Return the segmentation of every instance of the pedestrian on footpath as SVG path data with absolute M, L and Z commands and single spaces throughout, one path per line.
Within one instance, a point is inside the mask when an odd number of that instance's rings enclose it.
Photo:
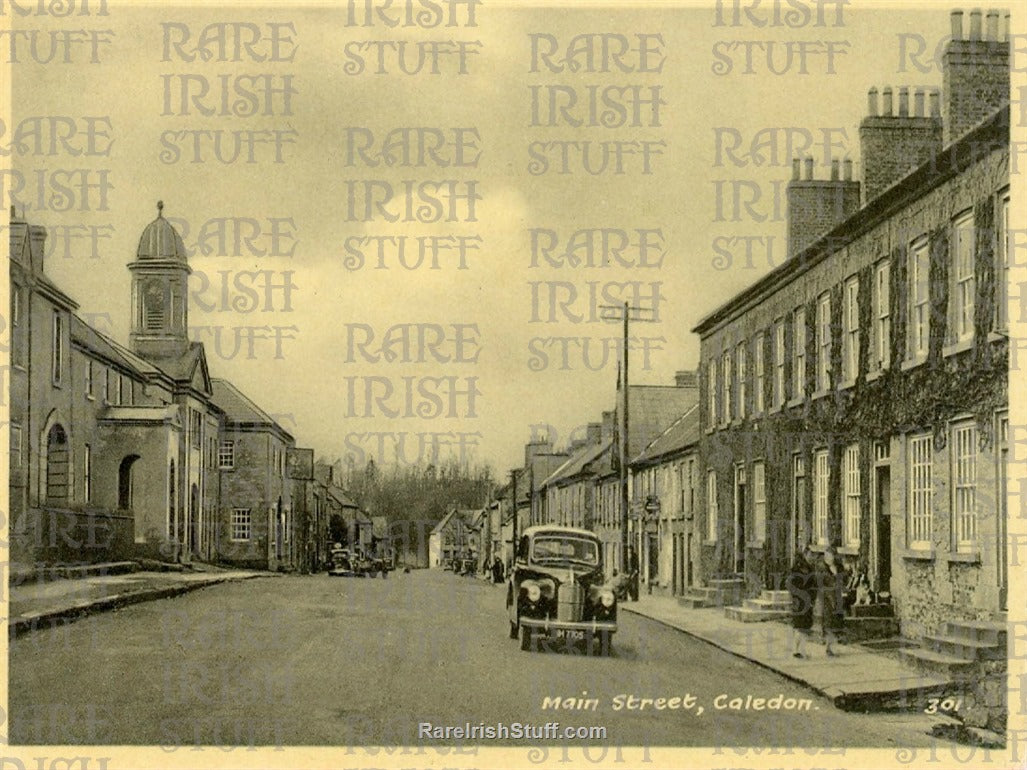
M 803 651 L 806 636 L 813 626 L 813 609 L 816 596 L 816 577 L 811 561 L 812 553 L 808 546 L 804 550 L 796 552 L 791 569 L 786 579 L 786 586 L 791 598 L 791 618 L 793 630 L 793 657 L 801 659 L 806 657 Z
M 838 656 L 832 647 L 838 642 L 838 636 L 844 628 L 845 606 L 845 592 L 850 578 L 839 560 L 834 546 L 830 545 L 824 551 L 823 558 L 817 569 L 817 582 L 821 611 L 822 632 L 826 647 L 826 654 L 830 657 Z

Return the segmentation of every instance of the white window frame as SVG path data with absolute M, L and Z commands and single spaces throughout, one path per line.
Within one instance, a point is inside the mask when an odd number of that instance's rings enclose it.
M 103 368 L 104 379 L 103 390 L 103 402 L 108 405 L 111 403 L 110 382 L 111 370 L 105 366 Z
M 223 440 L 220 444 L 218 451 L 218 469 L 231 470 L 235 468 L 235 442 L 231 440 Z
M 112 370 L 112 373 L 115 379 L 114 398 L 113 405 L 120 406 L 122 405 L 123 390 L 122 385 L 122 379 L 120 374 Z
M 830 293 L 824 293 L 817 299 L 817 318 L 816 331 L 817 353 L 816 390 L 820 393 L 828 391 L 831 386 L 831 310 Z
M 925 237 L 911 244 L 909 254 L 908 287 L 909 291 L 908 338 L 908 359 L 915 361 L 925 359 L 928 353 L 930 336 L 930 314 L 929 271 L 930 264 L 929 243 Z
M 755 461 L 752 468 L 753 474 L 753 540 L 758 543 L 764 543 L 766 539 L 767 528 L 766 505 L 765 466 L 764 461 Z
M 874 329 L 874 355 L 872 363 L 872 371 L 883 371 L 889 369 L 891 348 L 890 341 L 891 334 L 890 301 L 890 263 L 885 260 L 877 264 L 874 271 L 873 294 Z
M 94 386 L 93 377 L 93 363 L 92 359 L 87 357 L 85 360 L 84 391 L 87 398 L 94 399 L 94 394 L 93 390 Z
M 907 545 L 911 550 L 930 550 L 932 541 L 933 523 L 933 454 L 932 438 L 930 434 L 910 435 L 907 444 L 908 492 L 907 525 Z
M 737 381 L 736 392 L 737 390 L 737 405 L 736 412 L 739 420 L 745 420 L 747 409 L 746 399 L 747 401 L 747 352 L 746 341 L 736 345 L 735 354 L 736 359 L 735 366 Z
M 950 266 L 952 278 L 949 298 L 950 312 L 951 343 L 969 342 L 974 336 L 974 322 L 976 295 L 975 264 L 976 259 L 975 226 L 972 209 L 957 216 L 952 223 L 952 258 Z
M 722 353 L 721 359 L 722 377 L 721 376 L 722 389 L 721 424 L 727 426 L 730 422 L 733 415 L 732 391 L 733 387 L 732 358 L 732 352 L 729 348 Z
M 951 440 L 949 445 L 951 454 L 952 504 L 952 528 L 955 550 L 959 552 L 972 552 L 978 548 L 978 518 L 976 490 L 977 486 L 978 434 L 976 422 L 970 420 L 954 423 L 951 427 Z
M 706 537 L 707 541 L 712 542 L 717 541 L 717 527 L 719 516 L 719 504 L 717 492 L 717 475 L 715 470 L 708 470 L 706 479 L 707 505 Z
M 997 232 L 996 251 L 995 310 L 995 328 L 1000 331 L 1008 331 L 1009 321 L 1009 302 L 1010 296 L 1009 273 L 1009 254 L 1012 250 L 1010 238 L 1009 221 L 1010 195 L 1009 189 L 999 194 L 996 228 Z
M 761 332 L 756 335 L 754 339 L 754 360 L 755 370 L 754 393 L 754 414 L 762 414 L 765 409 L 765 366 L 764 343 L 764 334 Z
M 793 356 L 792 387 L 793 399 L 800 400 L 805 397 L 806 373 L 806 307 L 800 307 L 793 312 L 793 347 L 792 352 Z
M 842 379 L 844 384 L 851 384 L 856 381 L 858 374 L 858 365 L 860 349 L 859 340 L 859 284 L 857 276 L 853 276 L 846 281 L 844 287 L 843 310 L 843 330 Z
M 786 361 L 785 338 L 785 322 L 783 318 L 775 322 L 774 337 L 774 376 L 772 398 L 773 407 L 778 408 L 783 407 L 785 400 L 785 391 L 786 379 L 785 375 Z
M 860 468 L 860 449 L 859 444 L 853 444 L 845 448 L 842 459 L 842 483 L 843 517 L 843 545 L 847 547 L 858 548 L 860 544 L 860 530 L 862 495 L 862 491 Z
M 23 348 L 21 344 L 21 334 L 14 331 L 21 323 L 23 310 L 22 303 L 22 288 L 19 284 L 12 282 L 10 287 L 11 295 L 11 318 L 10 351 L 11 365 L 20 368 L 24 368 L 24 361 Z
M 249 508 L 232 508 L 231 512 L 230 527 L 230 540 L 234 542 L 242 542 L 249 541 L 252 536 L 252 510 Z
M 830 475 L 829 456 L 827 448 L 815 451 L 813 461 L 813 519 L 812 523 L 813 533 L 813 542 L 819 545 L 827 545 L 829 541 L 829 493 Z
M 711 357 L 708 362 L 707 376 L 708 384 L 708 398 L 709 426 L 711 429 L 718 424 L 717 403 L 717 361 L 716 357 Z

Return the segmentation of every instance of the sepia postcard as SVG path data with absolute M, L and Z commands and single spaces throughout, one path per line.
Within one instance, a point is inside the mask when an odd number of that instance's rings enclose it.
M 1025 387 L 1027 28 L 1022 7 L 866 0 L 374 0 L 156 3 L 130 0 L 0 0 L 0 221 L 10 260 L 0 302 L 6 483 L 0 485 L 7 609 L 0 770 L 120 770 L 124 768 L 1017 768 L 1027 765 Z

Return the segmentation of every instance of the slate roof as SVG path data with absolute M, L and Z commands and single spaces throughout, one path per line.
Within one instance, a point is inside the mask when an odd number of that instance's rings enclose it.
M 256 426 L 263 426 L 279 430 L 290 439 L 293 437 L 262 409 L 235 386 L 227 380 L 216 378 L 211 379 L 213 393 L 212 400 L 225 414 L 228 421 L 239 425 Z
M 673 386 L 639 385 L 630 385 L 629 390 L 629 405 L 628 458 L 637 457 L 647 445 L 655 439 L 683 414 L 698 403 L 698 388 L 681 388 Z
M 632 464 L 643 463 L 676 453 L 698 443 L 700 436 L 699 411 L 698 403 L 683 414 L 664 431 L 645 447 L 641 453 L 632 460 Z

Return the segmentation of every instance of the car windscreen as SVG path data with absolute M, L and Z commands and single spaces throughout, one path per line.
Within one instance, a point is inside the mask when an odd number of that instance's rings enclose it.
M 575 562 L 592 566 L 599 564 L 599 553 L 597 543 L 588 539 L 575 537 L 539 537 L 534 540 L 532 557 L 535 562 L 543 563 L 550 562 Z

